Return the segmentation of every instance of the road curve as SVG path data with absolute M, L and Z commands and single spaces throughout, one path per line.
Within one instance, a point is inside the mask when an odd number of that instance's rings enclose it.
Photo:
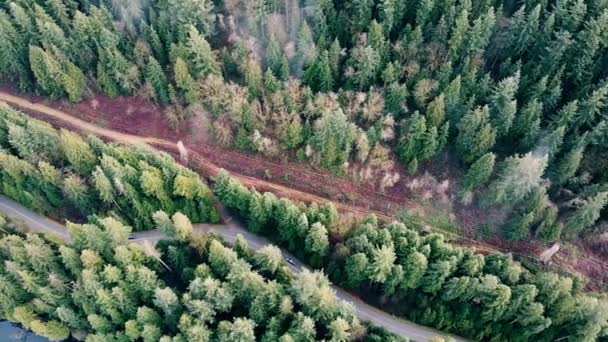
M 344 290 L 336 286 L 332 286 L 336 293 L 337 298 L 343 301 L 352 303 L 356 309 L 356 314 L 361 321 L 368 321 L 393 333 L 417 341 L 428 341 L 435 337 L 442 337 L 449 336 L 456 341 L 467 341 L 462 338 L 446 334 L 439 331 L 410 322 L 380 310 L 366 303 Z M 26 223 L 32 232 L 55 234 L 65 241 L 69 241 L 69 236 L 64 225 L 35 213 L 10 199 L 0 195 L 0 211 L 10 216 L 21 220 Z M 247 231 L 241 223 L 231 217 L 225 208 L 221 205 L 220 212 L 226 224 L 194 224 L 194 231 L 219 234 L 229 244 L 234 243 L 238 235 L 243 235 L 252 250 L 257 250 L 273 242 Z M 150 231 L 132 233 L 131 241 L 137 243 L 151 242 L 155 243 L 167 237 L 157 229 Z M 293 264 L 289 266 L 296 274 L 307 267 L 286 250 L 282 249 L 283 256 L 293 259 Z

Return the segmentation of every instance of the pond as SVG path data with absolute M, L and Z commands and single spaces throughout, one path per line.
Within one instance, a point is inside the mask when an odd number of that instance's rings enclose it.
M 13 342 L 13 341 L 26 342 L 48 342 L 49 340 L 43 337 L 38 336 L 33 333 L 23 329 L 17 325 L 6 321 L 0 321 L 0 341 Z

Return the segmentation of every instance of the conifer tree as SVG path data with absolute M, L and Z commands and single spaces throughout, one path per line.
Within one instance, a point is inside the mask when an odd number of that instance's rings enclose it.
M 436 154 L 439 146 L 438 131 L 436 126 L 427 127 L 426 119 L 417 112 L 409 118 L 404 126 L 401 140 L 398 149 L 399 156 L 402 161 L 411 168 L 414 173 L 419 162 L 427 160 Z
M 169 92 L 167 79 L 161 66 L 155 58 L 150 56 L 148 63 L 145 70 L 145 77 L 146 81 L 151 85 L 153 92 L 153 96 L 156 101 L 161 104 L 169 104 L 170 102 Z
M 517 241 L 527 239 L 530 234 L 530 227 L 534 219 L 534 213 L 525 213 L 519 214 L 507 225 L 506 230 L 506 236 L 511 240 Z
M 465 7 L 456 19 L 454 27 L 452 30 L 450 39 L 448 43 L 450 49 L 450 53 L 452 60 L 458 60 L 460 53 L 464 46 L 465 40 L 467 38 L 467 34 L 469 30 L 469 12 Z
M 489 121 L 489 108 L 486 106 L 471 110 L 468 114 L 464 116 L 458 125 L 459 132 L 456 141 L 456 147 L 461 158 L 468 163 L 472 162 L 486 153 L 494 146 L 496 139 L 496 131 Z
M 190 65 L 190 69 L 194 78 L 196 79 L 211 75 L 221 75 L 220 65 L 216 58 L 215 54 L 212 50 L 210 45 L 201 33 L 193 26 L 188 26 L 187 28 L 188 38 L 186 44 L 186 48 L 188 55 L 186 62 Z
M 542 177 L 546 168 L 548 159 L 547 155 L 539 156 L 532 153 L 528 153 L 524 155 L 517 155 L 507 158 L 499 170 L 497 179 L 493 181 L 489 194 L 496 203 L 504 204 L 511 203 L 517 203 L 523 199 L 535 189 L 542 185 L 544 181 Z
M 428 105 L 426 113 L 427 121 L 430 125 L 438 127 L 444 122 L 446 118 L 446 114 L 445 97 L 443 93 L 434 98 Z
M 496 157 L 491 151 L 481 157 L 471 165 L 464 178 L 464 186 L 465 190 L 470 191 L 474 190 L 482 186 L 488 182 L 493 172 Z
M 274 34 L 270 38 L 266 51 L 266 55 L 267 65 L 274 75 L 280 76 L 282 80 L 286 80 L 282 72 L 283 65 L 285 57 L 278 40 Z
M 80 102 L 83 98 L 84 93 L 86 89 L 86 78 L 83 72 L 74 64 L 70 62 L 67 62 L 65 73 L 63 75 L 62 84 L 63 82 L 64 89 L 68 96 L 68 98 L 71 102 L 76 103 Z
M 348 159 L 350 155 L 356 135 L 356 126 L 349 121 L 343 112 L 339 111 L 326 111 L 322 117 L 315 122 L 314 131 L 311 141 L 312 145 L 319 154 L 321 164 L 327 167 L 341 167 Z
M 333 74 L 330 65 L 328 51 L 323 51 L 317 61 L 308 67 L 304 75 L 304 79 L 307 84 L 315 91 L 324 92 L 328 92 L 332 90 L 334 85 Z
M 406 102 L 408 94 L 407 87 L 405 84 L 401 84 L 394 82 L 389 84 L 386 90 L 385 100 L 385 104 L 387 111 L 397 116 L 398 116 L 407 110 L 407 104 Z
M 181 57 L 177 57 L 175 62 L 174 69 L 176 87 L 184 93 L 184 98 L 187 104 L 196 104 L 199 100 L 199 92 L 195 81 L 191 75 L 188 66 Z
M 599 219 L 601 210 L 608 204 L 608 192 L 599 192 L 593 196 L 583 200 L 579 203 L 576 210 L 568 219 L 565 227 L 568 233 L 575 234 L 580 233 L 589 228 Z
M 498 84 L 494 89 L 490 97 L 491 113 L 493 125 L 496 127 L 496 133 L 499 138 L 507 135 L 512 126 L 517 110 L 517 101 L 515 98 L 518 90 L 520 79 L 520 74 L 518 71 L 515 75 L 502 80 Z
M 572 149 L 566 153 L 559 159 L 555 162 L 555 166 L 550 173 L 551 175 L 552 184 L 556 186 L 561 186 L 568 182 L 576 173 L 579 168 L 581 161 L 582 161 L 584 152 L 587 145 L 587 136 L 585 133 L 578 141 Z
M 514 140 L 521 141 L 520 145 L 523 147 L 530 147 L 536 140 L 540 132 L 541 117 L 543 111 L 543 107 L 541 102 L 535 99 L 534 99 L 525 105 L 515 118 L 510 134 L 516 138 Z
M 596 121 L 597 117 L 608 104 L 608 83 L 595 90 L 586 98 L 581 103 L 574 122 L 576 127 L 580 127 L 586 125 L 593 125 Z
M 63 79 L 63 72 L 61 66 L 52 54 L 50 54 L 38 47 L 30 46 L 30 55 L 29 57 L 32 71 L 38 84 L 51 98 L 56 99 L 62 96 L 64 92 L 62 81 Z
M 360 44 L 353 48 L 351 55 L 352 55 L 351 64 L 353 69 L 352 76 L 352 80 L 356 87 L 357 87 L 361 90 L 365 89 L 371 85 L 382 70 L 381 57 L 377 51 L 370 46 L 364 46 Z
M 356 0 L 349 3 L 350 15 L 352 19 L 352 32 L 358 32 L 365 31 L 369 26 L 372 19 L 372 16 L 374 4 L 374 0 Z

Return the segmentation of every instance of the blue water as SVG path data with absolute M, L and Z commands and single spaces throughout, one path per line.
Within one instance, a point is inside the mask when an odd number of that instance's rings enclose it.
M 49 342 L 49 340 L 43 337 L 35 335 L 34 333 L 27 331 L 16 325 L 6 321 L 0 321 L 0 341 L 5 342 Z

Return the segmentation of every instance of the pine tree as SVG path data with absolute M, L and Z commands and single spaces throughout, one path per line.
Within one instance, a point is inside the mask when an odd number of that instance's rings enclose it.
M 177 57 L 175 62 L 174 69 L 174 73 L 175 83 L 178 89 L 184 93 L 184 98 L 187 104 L 195 104 L 199 102 L 200 97 L 195 80 L 194 80 L 189 71 L 188 65 L 179 57 Z
M 78 103 L 82 100 L 84 93 L 86 89 L 86 78 L 83 72 L 74 64 L 68 61 L 66 68 L 62 81 L 64 89 L 67 94 L 70 101 L 74 103 Z
M 63 84 L 61 83 L 63 79 L 63 72 L 61 66 L 52 54 L 50 54 L 38 47 L 30 46 L 30 57 L 31 68 L 38 84 L 52 99 L 59 99 L 64 93 Z
M 275 76 L 270 68 L 268 68 L 264 74 L 263 79 L 264 77 L 264 85 L 265 89 L 268 93 L 272 94 L 278 91 L 280 86 L 279 81 Z
M 375 82 L 378 75 L 382 70 L 381 57 L 377 51 L 370 46 L 365 46 L 361 45 L 354 47 L 351 54 L 352 56 L 350 63 L 354 70 L 352 74 L 352 81 L 358 89 L 363 90 L 367 88 Z
M 552 168 L 551 176 L 552 184 L 556 186 L 561 186 L 568 182 L 576 173 L 580 166 L 587 143 L 587 134 L 584 134 L 578 141 L 574 147 L 555 162 L 555 167 Z
M 581 201 L 576 210 L 569 218 L 566 223 L 566 229 L 568 233 L 577 234 L 589 229 L 599 218 L 602 210 L 608 203 L 608 192 L 600 192 L 595 195 Z
M 406 84 L 400 84 L 395 82 L 390 84 L 389 84 L 386 90 L 385 100 L 385 104 L 387 111 L 397 116 L 398 116 L 407 111 L 407 99 L 408 93 Z
M 215 54 L 212 50 L 211 47 L 202 34 L 193 26 L 188 26 L 187 33 L 188 31 L 188 37 L 186 45 L 186 49 L 188 53 L 188 58 L 186 62 L 190 65 L 190 69 L 194 78 L 196 79 L 211 75 L 221 75 L 220 65 L 216 58 Z
M 542 213 L 541 220 L 540 218 L 541 223 L 536 231 L 536 235 L 540 237 L 543 241 L 548 242 L 554 242 L 559 240 L 563 229 L 563 224 L 557 221 L 558 213 L 558 209 L 554 206 L 547 206 Z
M 150 57 L 145 69 L 145 77 L 146 81 L 151 85 L 153 92 L 153 96 L 156 101 L 161 104 L 169 104 L 170 102 L 168 86 L 168 82 L 161 66 L 155 58 L 151 56 Z
M 498 137 L 503 137 L 507 135 L 512 126 L 517 110 L 517 101 L 515 98 L 516 92 L 517 94 L 520 79 L 520 75 L 518 71 L 514 76 L 509 77 L 499 82 L 493 91 L 490 97 L 492 121 Z
M 464 46 L 465 40 L 467 36 L 467 32 L 469 31 L 469 12 L 465 7 L 456 19 L 454 27 L 451 33 L 451 36 L 448 44 L 450 51 L 451 59 L 456 62 L 459 59 L 460 53 Z
M 415 112 L 407 121 L 406 125 L 404 127 L 401 140 L 398 149 L 398 153 L 401 160 L 404 163 L 415 169 L 411 164 L 416 164 L 429 158 L 434 154 L 438 145 L 437 136 L 437 131 L 436 127 L 427 128 L 426 119 L 417 112 Z
M 458 126 L 459 133 L 456 139 L 456 147 L 460 157 L 466 162 L 470 163 L 479 158 L 490 150 L 494 146 L 496 138 L 496 131 L 489 122 L 489 110 L 487 106 L 483 106 L 470 111 L 463 117 Z
M 89 176 L 97 163 L 97 158 L 87 143 L 78 135 L 66 130 L 61 130 L 61 148 L 67 160 L 70 164 L 72 168 L 82 176 Z
M 311 262 L 315 265 L 323 265 L 323 260 L 327 255 L 329 251 L 329 245 L 328 232 L 326 227 L 322 223 L 317 222 L 312 225 L 311 226 L 307 234 L 305 245 L 306 250 L 312 255 Z
M 399 24 L 399 22 L 396 22 L 397 16 L 396 14 L 397 6 L 396 7 L 397 0 L 382 0 L 378 6 L 379 10 L 378 17 L 379 15 L 380 22 L 384 30 L 384 34 L 389 37 L 391 33 L 396 24 Z
M 476 19 L 473 22 L 472 26 L 469 31 L 465 45 L 467 50 L 470 52 L 479 54 L 483 52 L 490 43 L 490 39 L 494 31 L 496 23 L 496 16 L 494 8 L 490 7 L 486 13 L 481 15 Z
M 245 67 L 245 80 L 249 93 L 252 98 L 260 97 L 262 95 L 263 83 L 263 76 L 262 71 L 258 62 L 252 58 L 250 58 L 247 63 Z
M 342 49 L 339 42 L 336 38 L 331 45 L 328 51 L 328 56 L 330 67 L 332 71 L 332 75 L 334 80 L 339 80 L 341 75 L 340 73 L 340 69 L 342 58 Z
M 15 80 L 19 83 L 19 88 L 23 90 L 30 88 L 31 84 L 28 59 L 26 40 L 22 35 L 18 33 L 16 26 L 12 22 L 8 15 L 4 12 L 0 12 L 0 39 L 3 43 L 3 47 L 0 51 L 0 78 L 7 80 Z
M 569 127 L 572 122 L 574 121 L 576 116 L 579 109 L 578 100 L 574 100 L 569 102 L 562 107 L 551 119 L 551 126 L 555 128 L 562 126 L 565 127 Z
M 304 79 L 306 83 L 310 86 L 313 91 L 326 92 L 332 91 L 334 82 L 333 78 L 333 74 L 330 66 L 329 59 L 328 51 L 323 51 L 320 56 L 315 63 L 308 67 L 304 75 Z
M 464 178 L 464 188 L 468 191 L 472 191 L 482 186 L 488 182 L 493 172 L 496 158 L 493 152 L 489 152 L 481 157 L 471 165 Z
M 368 29 L 368 44 L 377 52 L 380 57 L 380 64 L 379 68 L 384 69 L 385 65 L 388 61 L 389 55 L 389 43 L 384 34 L 382 26 L 374 19 L 371 23 L 371 25 Z
M 526 104 L 515 119 L 510 133 L 514 138 L 515 141 L 521 141 L 520 145 L 525 148 L 529 148 L 536 140 L 540 133 L 540 127 L 543 110 L 542 103 L 535 99 Z
M 296 44 L 297 50 L 295 61 L 292 66 L 292 70 L 299 76 L 303 70 L 314 62 L 317 55 L 317 51 L 312 34 L 311 30 L 306 21 L 303 22 L 298 33 L 298 36 Z
M 581 103 L 575 119 L 574 123 L 576 127 L 580 127 L 589 125 L 593 125 L 596 121 L 597 117 L 608 104 L 608 82 L 596 90 L 591 93 L 588 97 L 584 99 Z
M 368 271 L 370 279 L 375 282 L 381 283 L 385 283 L 390 276 L 390 274 L 393 269 L 394 262 L 396 261 L 396 257 L 393 246 L 389 246 L 383 245 L 382 247 L 376 248 L 372 250 L 372 256 Z
M 492 182 L 489 194 L 496 203 L 504 204 L 509 203 L 513 204 L 519 202 L 535 189 L 542 185 L 544 181 L 542 177 L 546 169 L 548 158 L 546 155 L 540 156 L 530 153 L 523 155 L 517 155 L 507 158 L 499 170 L 498 178 Z
M 526 213 L 521 213 L 516 215 L 506 227 L 506 234 L 507 238 L 514 241 L 518 241 L 523 240 L 529 238 L 530 234 L 530 227 L 534 220 L 534 212 L 528 212 Z
M 555 129 L 551 132 L 544 138 L 540 142 L 541 146 L 544 146 L 547 150 L 547 154 L 551 163 L 556 155 L 557 155 L 561 148 L 563 143 L 565 132 L 565 126 L 560 126 Z
M 446 114 L 445 97 L 443 93 L 434 98 L 428 105 L 426 113 L 427 121 L 430 125 L 438 127 L 444 122 L 446 118 Z
M 281 71 L 283 66 L 283 62 L 285 57 L 280 45 L 280 44 L 275 35 L 271 35 L 266 51 L 266 56 L 267 64 L 268 68 L 272 71 L 274 75 L 280 76 L 282 77 Z
M 430 19 L 431 13 L 435 5 L 435 0 L 423 0 L 418 3 L 416 10 L 416 20 L 415 22 L 417 27 L 424 29 L 427 23 Z
M 447 116 L 451 122 L 458 123 L 464 114 L 463 101 L 464 94 L 462 92 L 462 77 L 458 74 L 447 86 L 444 92 L 445 96 L 445 103 Z
M 182 1 L 176 0 L 168 0 L 161 5 L 164 7 L 166 6 L 166 10 L 175 29 L 184 33 L 189 31 L 188 27 L 191 26 L 195 28 L 205 36 L 208 36 L 214 33 L 215 29 L 215 17 L 213 1 L 205 0 L 186 0 Z
M 372 19 L 372 16 L 374 4 L 374 0 L 356 0 L 349 3 L 348 7 L 350 11 L 350 16 L 352 23 L 351 32 L 353 33 L 365 31 L 369 26 Z
M 349 122 L 345 114 L 340 111 L 329 111 L 324 113 L 322 117 L 315 122 L 314 131 L 313 135 L 311 139 L 311 143 L 315 150 L 319 152 L 320 161 L 322 165 L 332 168 L 342 167 L 349 157 L 356 137 L 356 127 L 353 123 Z

